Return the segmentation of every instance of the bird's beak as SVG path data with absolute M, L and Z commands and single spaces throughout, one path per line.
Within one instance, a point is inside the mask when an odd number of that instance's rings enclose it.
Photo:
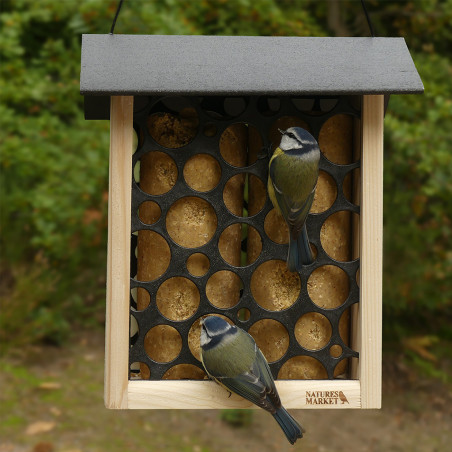
M 278 128 L 278 131 L 282 134 L 280 135 L 284 135 L 285 134 L 285 130 L 284 132 L 283 130 Z

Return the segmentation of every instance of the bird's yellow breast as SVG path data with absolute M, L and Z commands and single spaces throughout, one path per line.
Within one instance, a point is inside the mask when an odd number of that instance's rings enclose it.
M 249 334 L 243 331 L 238 330 L 237 334 L 233 336 L 227 337 L 214 347 L 207 350 L 202 350 L 201 356 L 203 365 L 210 376 L 218 376 L 231 378 L 249 371 L 256 356 L 255 342 Z
M 277 211 L 277 212 L 281 214 L 281 212 L 278 204 L 277 201 L 272 182 L 270 177 L 270 173 L 269 172 L 267 188 L 269 197 L 273 205 Z M 282 154 L 283 154 L 283 151 L 278 147 L 277 147 L 274 152 L 269 162 L 269 169 L 273 159 Z

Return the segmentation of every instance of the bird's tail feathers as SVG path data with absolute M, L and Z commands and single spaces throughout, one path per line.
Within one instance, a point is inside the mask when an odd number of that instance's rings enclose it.
M 280 407 L 273 415 L 276 420 L 285 434 L 289 442 L 293 445 L 298 438 L 302 438 L 304 430 L 292 416 L 286 411 L 284 407 Z
M 289 238 L 289 252 L 287 262 L 289 271 L 301 271 L 303 265 L 307 265 L 311 264 L 314 260 L 307 233 L 306 225 L 304 225 L 300 234 L 297 239 Z

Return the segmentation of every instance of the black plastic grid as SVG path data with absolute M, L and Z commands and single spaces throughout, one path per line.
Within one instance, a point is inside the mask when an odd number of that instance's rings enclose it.
M 223 131 L 233 124 L 242 123 L 253 125 L 260 134 L 265 148 L 269 147 L 268 132 L 272 124 L 279 118 L 287 116 L 300 118 L 309 125 L 311 134 L 317 139 L 322 126 L 332 115 L 345 114 L 360 118 L 360 111 L 353 106 L 355 100 L 349 96 L 293 98 L 253 97 L 242 98 L 206 97 L 187 97 L 182 100 L 197 111 L 199 122 L 198 131 L 191 143 L 176 149 L 169 149 L 160 145 L 150 136 L 147 126 L 148 116 L 154 112 L 158 103 L 160 112 L 163 98 L 135 97 L 134 127 L 140 137 L 137 149 L 133 156 L 133 167 L 144 154 L 151 151 L 161 151 L 171 156 L 177 166 L 178 174 L 176 184 L 169 192 L 162 195 L 151 195 L 142 191 L 132 177 L 132 233 L 138 230 L 152 230 L 164 237 L 170 247 L 171 257 L 169 267 L 162 276 L 153 281 L 145 282 L 134 280 L 137 266 L 135 251 L 138 237 L 132 234 L 131 259 L 131 288 L 144 287 L 150 294 L 152 302 L 145 310 L 137 311 L 135 302 L 131 295 L 131 313 L 138 325 L 138 332 L 130 340 L 129 366 L 135 362 L 142 362 L 149 367 L 152 380 L 159 380 L 172 367 L 179 364 L 192 364 L 202 369 L 202 365 L 192 354 L 188 345 L 188 333 L 193 323 L 205 314 L 214 313 L 225 315 L 246 331 L 257 321 L 263 319 L 275 319 L 285 326 L 289 335 L 289 346 L 286 353 L 277 361 L 270 363 L 270 367 L 275 377 L 285 362 L 293 357 L 302 355 L 312 357 L 323 363 L 329 379 L 333 379 L 335 366 L 345 358 L 358 357 L 358 353 L 345 344 L 339 333 L 339 321 L 342 315 L 350 306 L 359 301 L 359 291 L 356 275 L 359 265 L 359 258 L 345 263 L 332 259 L 323 249 L 320 239 L 320 230 L 325 220 L 335 212 L 347 210 L 359 214 L 359 207 L 351 203 L 344 194 L 342 187 L 345 176 L 360 165 L 359 161 L 344 165 L 334 164 L 321 155 L 320 169 L 331 175 L 337 185 L 337 196 L 331 207 L 322 213 L 309 215 L 307 221 L 309 239 L 317 249 L 317 257 L 311 265 L 304 267 L 300 273 L 301 287 L 300 293 L 295 303 L 284 311 L 270 311 L 263 308 L 253 299 L 250 288 L 251 275 L 265 261 L 276 259 L 287 260 L 287 245 L 278 244 L 269 239 L 264 229 L 264 218 L 273 207 L 268 195 L 263 210 L 251 217 L 234 216 L 225 206 L 223 200 L 224 185 L 234 175 L 246 173 L 259 177 L 266 186 L 268 170 L 268 159 L 258 159 L 253 165 L 237 168 L 224 161 L 219 150 L 219 140 Z M 212 206 L 217 216 L 218 226 L 211 240 L 199 248 L 185 248 L 174 242 L 166 229 L 166 214 L 173 203 L 185 196 L 195 196 L 205 200 Z M 161 314 L 155 302 L 158 288 L 166 280 L 176 276 L 182 276 L 192 281 L 200 292 L 200 302 L 196 313 L 188 319 L 180 321 L 170 320 Z M 256 261 L 246 267 L 235 267 L 224 261 L 218 250 L 218 240 L 224 229 L 233 223 L 245 223 L 254 227 L 260 234 L 262 241 L 262 251 Z M 324 309 L 315 304 L 310 298 L 307 291 L 307 280 L 314 270 L 325 265 L 334 265 L 340 268 L 349 276 L 349 295 L 343 304 L 333 309 Z M 217 160 L 221 167 L 221 178 L 216 187 L 208 192 L 197 192 L 187 185 L 183 177 L 183 169 L 186 162 L 193 156 L 200 153 L 209 154 Z M 177 358 L 167 363 L 156 362 L 149 357 L 144 348 L 144 336 L 155 325 L 171 325 L 181 334 L 182 348 Z M 233 271 L 241 278 L 243 289 L 239 302 L 230 309 L 221 309 L 209 303 L 205 289 L 208 279 L 219 270 Z M 318 312 L 330 321 L 332 328 L 331 340 L 320 350 L 309 350 L 302 347 L 295 338 L 295 324 L 302 315 L 309 312 Z M 191 275 L 185 266 L 188 257 L 195 253 L 203 253 L 210 259 L 210 268 L 205 275 L 198 277 Z M 143 201 L 154 201 L 160 206 L 161 215 L 157 222 L 151 225 L 142 223 L 138 216 L 138 208 Z M 224 109 L 226 101 L 234 108 L 234 102 L 245 107 L 240 114 L 232 117 Z M 295 106 L 297 101 L 311 103 L 310 112 L 303 112 Z M 247 321 L 238 320 L 238 313 L 244 307 L 251 313 Z M 341 356 L 336 357 L 331 356 L 329 349 L 336 344 L 342 348 Z M 214 136 L 203 135 L 204 127 L 214 125 L 216 130 Z

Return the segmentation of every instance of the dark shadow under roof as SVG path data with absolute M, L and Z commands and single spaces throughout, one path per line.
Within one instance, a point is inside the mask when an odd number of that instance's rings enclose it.
M 269 95 L 313 95 L 423 93 L 423 85 L 403 38 L 342 38 L 320 37 L 193 36 L 155 35 L 96 35 L 84 34 L 82 40 L 82 52 L 80 86 L 81 93 L 86 96 L 135 95 L 251 95 L 265 93 Z

